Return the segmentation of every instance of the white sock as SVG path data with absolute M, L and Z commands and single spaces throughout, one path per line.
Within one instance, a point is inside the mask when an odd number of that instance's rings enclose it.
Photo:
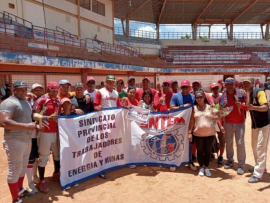
M 29 185 L 32 181 L 33 183 L 33 167 L 31 168 L 27 168 L 26 173 L 28 181 L 28 183 Z

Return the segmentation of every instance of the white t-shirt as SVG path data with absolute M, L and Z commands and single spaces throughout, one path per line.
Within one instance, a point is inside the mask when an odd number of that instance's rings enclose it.
M 84 91 L 84 95 L 89 95 L 91 99 L 91 100 L 93 103 L 95 98 L 96 92 L 97 91 L 95 88 L 94 92 L 90 93 L 91 92 L 87 92 L 89 91 L 87 90 Z

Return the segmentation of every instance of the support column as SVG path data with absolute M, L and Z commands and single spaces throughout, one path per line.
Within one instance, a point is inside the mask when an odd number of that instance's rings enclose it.
M 85 84 L 87 80 L 88 70 L 89 69 L 81 69 L 81 79 L 83 84 Z
M 125 28 L 124 25 L 124 19 L 122 17 L 121 21 L 123 32 L 124 37 L 126 34 Z
M 269 21 L 266 25 L 265 38 L 265 40 L 269 40 Z
M 208 39 L 212 38 L 211 37 L 211 25 L 209 25 L 209 28 Z
M 265 37 L 263 29 L 264 24 L 260 24 L 261 31 L 262 39 L 265 39 Z
M 228 28 L 229 24 L 226 24 L 226 29 L 227 35 L 227 39 L 229 39 L 229 29 Z
M 194 28 L 193 33 L 193 39 L 196 40 L 197 40 L 197 23 L 194 23 L 193 27 L 194 26 L 193 30 Z
M 233 40 L 233 23 L 231 23 L 230 26 L 230 40 Z
M 160 27 L 158 22 L 156 25 L 156 30 L 157 40 L 161 39 L 160 38 L 160 32 L 159 31 Z
M 130 28 L 129 27 L 129 18 L 127 15 L 126 20 L 126 37 L 129 38 L 129 32 Z
M 81 37 L 81 30 L 80 17 L 81 19 L 80 12 L 80 1 L 78 0 L 77 3 L 77 14 L 78 28 L 78 36 Z

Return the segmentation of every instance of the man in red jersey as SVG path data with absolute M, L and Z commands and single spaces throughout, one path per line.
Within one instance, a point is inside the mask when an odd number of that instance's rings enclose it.
M 50 155 L 50 150 L 53 152 L 54 166 L 55 169 L 53 175 L 52 180 L 59 181 L 60 175 L 60 163 L 58 141 L 58 137 L 57 120 L 59 112 L 60 101 L 57 97 L 59 87 L 57 82 L 50 82 L 47 87 L 48 95 L 42 98 L 39 102 L 37 106 L 36 111 L 34 115 L 34 119 L 42 123 L 44 130 L 41 134 L 39 138 L 39 153 L 38 168 L 40 179 L 38 186 L 38 188 L 41 192 L 46 193 L 50 190 L 49 189 L 44 178 L 45 172 L 45 166 L 47 165 L 48 159 Z M 41 115 L 41 111 L 43 112 Z
M 148 77 L 144 77 L 144 79 L 142 81 L 142 88 L 137 89 L 135 98 L 139 101 L 143 100 L 142 99 L 142 95 L 144 91 L 145 90 L 150 90 L 152 93 L 154 99 L 155 97 L 155 95 L 157 91 L 154 89 L 150 88 L 150 79 Z

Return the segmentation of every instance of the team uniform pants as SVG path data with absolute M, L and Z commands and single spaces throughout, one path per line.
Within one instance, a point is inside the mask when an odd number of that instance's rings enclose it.
M 233 142 L 234 136 L 235 138 L 237 148 L 237 152 L 238 166 L 243 169 L 244 169 L 245 165 L 246 155 L 244 138 L 245 130 L 245 123 L 234 124 L 232 123 L 226 123 L 225 121 L 224 125 L 226 137 L 226 152 L 228 161 L 233 162 L 234 162 L 234 158 L 233 160 L 234 155 Z
M 19 177 L 24 177 L 28 163 L 31 149 L 31 139 L 24 140 L 9 138 L 3 140 L 3 146 L 6 151 L 7 156 L 8 160 L 8 165 L 7 182 L 10 183 L 15 183 L 18 181 Z
M 40 137 L 38 138 L 39 140 L 39 147 L 38 145 L 39 151 L 39 155 L 38 166 L 43 167 L 45 167 L 47 164 L 50 154 L 50 149 L 52 150 L 53 154 L 53 158 L 55 161 L 59 161 L 60 160 L 59 155 L 59 150 L 57 138 L 57 133 L 41 133 Z
M 252 129 L 252 147 L 255 163 L 254 171 L 253 175 L 258 178 L 261 178 L 263 174 L 266 167 L 267 151 L 268 141 L 269 137 L 269 133 L 270 125 L 267 125 L 267 126 L 260 128 Z

